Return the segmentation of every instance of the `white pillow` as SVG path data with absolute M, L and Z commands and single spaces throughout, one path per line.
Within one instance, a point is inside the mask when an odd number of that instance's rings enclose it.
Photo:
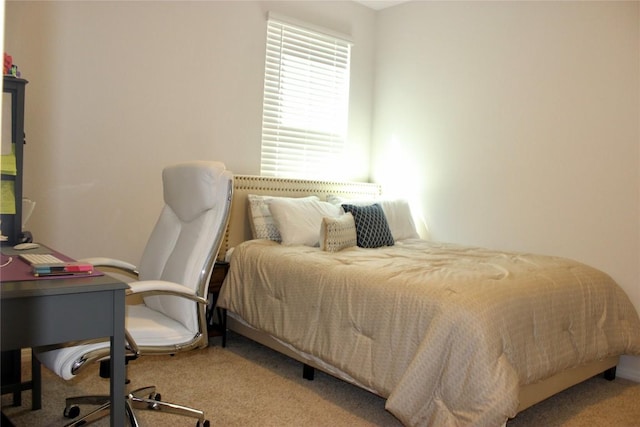
M 272 240 L 277 242 L 281 242 L 282 238 L 269 208 L 269 201 L 276 199 L 290 199 L 281 197 L 247 194 L 248 202 L 250 223 L 253 239 L 263 239 Z M 309 196 L 300 199 L 319 200 L 318 196 Z
M 395 241 L 419 237 L 408 202 L 403 199 L 383 199 L 355 200 L 345 199 L 335 195 L 328 195 L 326 199 L 328 202 L 339 206 L 344 203 L 360 206 L 366 206 L 377 203 L 382 207 L 384 213 Z
M 280 233 L 283 245 L 295 245 L 318 246 L 322 219 L 325 217 L 339 217 L 343 212 L 341 207 L 330 203 L 311 199 L 292 199 L 277 198 L 269 201 L 269 208 L 271 212 L 275 223 Z
M 322 219 L 320 235 L 320 250 L 331 252 L 336 252 L 346 248 L 352 247 L 357 245 L 357 234 L 353 215 L 349 211 L 347 213 L 336 218 L 332 218 L 326 217 Z

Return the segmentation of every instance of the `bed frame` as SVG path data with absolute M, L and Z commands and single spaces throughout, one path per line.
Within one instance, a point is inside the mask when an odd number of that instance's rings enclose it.
M 251 239 L 251 229 L 249 221 L 247 198 L 248 194 L 268 195 L 288 197 L 299 197 L 316 195 L 323 199 L 330 194 L 351 198 L 371 198 L 382 195 L 382 188 L 379 184 L 291 179 L 243 175 L 235 175 L 234 180 L 234 192 L 229 223 L 219 257 L 223 260 L 226 252 L 244 241 Z M 611 380 L 615 379 L 615 370 L 619 360 L 619 356 L 613 356 L 606 359 L 585 364 L 559 373 L 542 381 L 522 386 L 519 392 L 519 412 L 559 392 L 599 374 L 603 374 L 606 379 Z M 230 316 L 227 320 L 227 328 L 303 363 L 303 376 L 308 379 L 313 379 L 314 369 L 319 369 L 370 391 L 352 379 L 335 372 L 321 361 L 308 355 L 302 354 L 285 345 L 271 336 L 249 326 L 235 318 Z

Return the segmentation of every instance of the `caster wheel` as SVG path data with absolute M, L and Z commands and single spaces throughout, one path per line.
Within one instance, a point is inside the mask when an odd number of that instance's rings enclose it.
M 161 394 L 159 393 L 151 393 L 148 398 L 157 402 L 161 401 Z M 156 403 L 151 403 L 148 405 L 148 409 L 154 410 L 158 410 L 159 409 L 159 405 Z
M 208 420 L 206 420 L 203 422 L 198 421 L 196 424 L 196 427 L 210 427 L 210 421 Z
M 79 416 L 80 412 L 80 409 L 78 405 L 73 405 L 69 407 L 65 407 L 63 414 L 65 418 L 75 418 Z

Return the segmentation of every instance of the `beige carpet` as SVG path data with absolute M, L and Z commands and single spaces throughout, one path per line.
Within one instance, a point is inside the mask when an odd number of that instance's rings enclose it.
M 129 366 L 129 376 L 134 386 L 156 384 L 163 399 L 203 409 L 212 426 L 400 426 L 399 421 L 383 409 L 385 400 L 318 371 L 314 382 L 301 378 L 302 367 L 299 363 L 236 335 L 230 335 L 227 348 L 221 348 L 219 338 L 213 339 L 210 348 L 174 356 L 148 357 L 132 362 Z M 627 427 L 640 426 L 640 384 L 621 379 L 610 382 L 600 378 L 593 378 L 525 411 L 509 422 L 508 427 L 537 426 L 618 426 Z M 108 380 L 99 378 L 96 366 L 87 368 L 74 380 L 66 382 L 43 369 L 43 409 L 36 411 L 30 411 L 30 392 L 24 392 L 23 407 L 9 407 L 10 395 L 2 396 L 2 408 L 16 426 L 59 426 L 68 421 L 62 416 L 65 396 L 101 393 L 108 391 Z M 196 421 L 172 415 L 139 410 L 140 420 L 147 426 L 194 426 Z M 108 419 L 93 425 L 108 426 Z M 25 371 L 30 366 L 26 360 Z

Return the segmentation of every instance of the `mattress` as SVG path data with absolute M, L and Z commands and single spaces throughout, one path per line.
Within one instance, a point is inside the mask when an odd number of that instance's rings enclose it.
M 640 354 L 640 322 L 637 313 L 622 289 L 606 273 L 569 259 L 523 253 L 504 252 L 412 239 L 379 249 L 348 248 L 333 254 L 313 247 L 281 245 L 267 240 L 254 240 L 241 243 L 233 252 L 229 271 L 218 300 L 218 305 L 239 316 L 252 327 L 265 332 L 299 351 L 319 359 L 335 370 L 353 378 L 356 383 L 386 398 L 386 408 L 407 425 L 463 425 L 498 426 L 517 413 L 519 388 L 588 362 L 622 354 Z

